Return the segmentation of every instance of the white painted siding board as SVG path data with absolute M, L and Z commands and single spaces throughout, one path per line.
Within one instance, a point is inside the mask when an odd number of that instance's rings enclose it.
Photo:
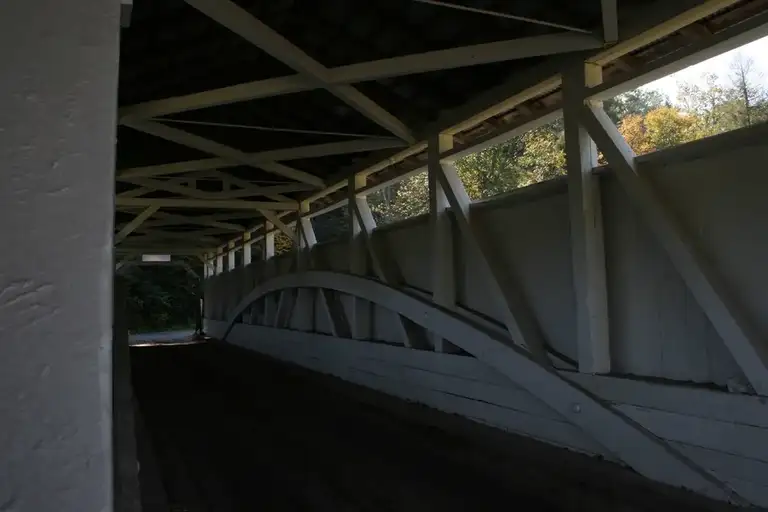
M 662 384 L 615 377 L 585 375 L 572 372 L 561 372 L 561 375 L 585 388 L 594 394 L 614 403 L 636 405 L 652 409 L 658 409 L 698 417 L 738 423 L 768 428 L 768 404 L 765 398 L 670 384 Z
M 742 497 L 750 501 L 752 503 L 764 507 L 768 506 L 768 487 L 755 483 L 734 478 L 727 478 L 724 482 L 727 484 Z
M 230 336 L 231 342 L 269 355 L 348 380 L 406 399 L 423 403 L 444 411 L 480 419 L 499 427 L 539 438 L 552 443 L 580 451 L 608 456 L 605 450 L 574 426 L 564 421 L 553 411 L 507 380 L 509 386 L 505 388 L 411 367 L 401 366 L 402 362 L 394 362 L 368 357 L 368 352 L 387 352 L 391 349 L 402 351 L 406 349 L 353 341 L 348 344 L 363 345 L 363 350 L 338 350 L 338 340 L 327 336 L 325 342 L 318 339 L 311 343 L 275 339 L 269 336 L 253 337 L 254 331 L 265 331 L 238 323 Z M 427 352 L 420 353 L 438 359 L 450 358 L 472 360 L 465 357 Z
M 768 487 L 768 463 L 759 460 L 726 453 L 716 450 L 694 446 L 678 442 L 669 443 L 690 459 L 716 474 L 728 479 L 736 479 Z
M 401 364 L 469 380 L 473 380 L 505 386 L 510 384 L 510 380 L 472 357 L 430 352 L 386 345 L 342 339 L 309 333 L 302 333 L 300 337 L 294 333 L 269 327 L 251 326 L 236 324 L 227 341 L 245 344 L 247 349 L 256 340 L 273 340 L 281 342 L 286 341 L 295 343 L 299 350 L 315 350 L 321 343 L 329 357 L 363 357 Z
M 683 443 L 768 462 L 768 429 L 715 420 L 702 419 L 671 412 L 650 409 L 629 405 L 618 405 L 618 409 L 661 438 Z
M 409 400 L 425 404 L 442 411 L 480 419 L 507 430 L 511 430 L 546 440 L 547 442 L 586 453 L 607 455 L 604 449 L 592 441 L 577 428 L 570 424 L 537 417 L 532 415 L 486 403 L 444 393 L 415 385 L 404 385 L 399 381 L 352 368 L 351 381 Z
M 347 240 L 335 241 L 332 243 L 325 243 L 319 244 L 313 249 L 317 254 L 316 263 L 324 263 L 319 267 L 326 267 L 330 270 L 341 272 L 347 272 L 349 269 L 349 244 Z
M 568 197 L 565 192 L 531 201 L 496 209 L 478 209 L 472 212 L 473 221 L 493 240 L 496 250 L 502 254 L 511 277 L 524 295 L 544 334 L 545 338 L 554 348 L 573 359 L 577 359 L 575 301 L 570 253 L 570 231 Z M 487 287 L 481 287 L 476 293 L 487 295 Z M 468 305 L 472 308 L 472 297 Z
M 634 210 L 627 206 L 631 203 L 616 180 L 605 177 L 603 189 L 603 206 L 609 301 L 610 329 L 614 370 L 621 373 L 697 382 L 713 382 L 724 386 L 733 375 L 740 376 L 741 372 L 717 333 L 661 247 Z
M 510 386 L 500 386 L 477 381 L 472 381 L 456 377 L 402 365 L 389 363 L 379 360 L 364 358 L 356 358 L 353 363 L 354 367 L 366 371 L 370 371 L 394 380 L 398 380 L 442 392 L 457 396 L 489 403 L 546 419 L 563 422 L 563 417 L 526 391 L 510 383 Z
M 768 230 L 762 229 L 756 219 L 768 219 L 768 202 L 764 193 L 768 188 L 768 177 L 763 166 L 754 164 L 768 160 L 768 146 L 742 147 L 735 145 L 729 148 L 719 150 L 703 158 L 671 165 L 656 165 L 649 175 L 661 193 L 675 201 L 669 201 L 670 206 L 691 232 L 695 234 L 701 248 L 710 257 L 729 285 L 729 291 L 736 302 L 746 309 L 748 318 L 757 328 L 762 340 L 768 339 L 768 297 L 765 292 L 768 287 L 768 271 L 764 268 L 768 257 Z
M 379 232 L 374 230 L 374 243 L 382 242 L 381 238 L 384 238 L 383 242 L 387 244 L 389 254 L 394 258 L 406 283 L 417 288 L 431 292 L 431 270 L 430 258 L 431 250 L 430 245 L 431 237 L 429 228 L 428 217 L 424 217 L 423 221 L 408 223 L 404 228 L 388 229 Z
M 331 320 L 328 315 L 329 315 L 328 310 L 325 305 L 321 293 L 314 293 L 314 304 L 315 328 L 317 332 L 324 334 L 331 335 L 332 333 L 332 325 Z M 333 292 L 329 292 L 329 295 L 337 295 Z
M 297 290 L 294 306 L 289 321 L 289 325 L 291 329 L 308 332 L 313 330 L 312 321 L 314 317 L 315 290 L 301 288 Z
M 398 315 L 390 310 L 379 306 L 374 306 L 374 322 L 375 330 L 374 339 L 394 343 L 403 344 L 403 339 L 402 332 L 398 325 Z
M 505 318 L 503 301 L 498 300 L 495 294 L 489 292 L 489 284 L 492 277 L 490 273 L 481 262 L 481 257 L 475 247 L 466 243 L 463 236 L 457 238 L 461 249 L 459 259 L 465 272 L 457 278 L 457 302 L 469 309 L 496 320 L 503 325 L 503 318 Z

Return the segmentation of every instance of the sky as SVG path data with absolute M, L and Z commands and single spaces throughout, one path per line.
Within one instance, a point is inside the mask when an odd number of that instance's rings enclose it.
M 729 66 L 736 55 L 740 53 L 745 58 L 752 58 L 757 72 L 754 78 L 759 78 L 762 83 L 768 85 L 768 37 L 764 37 L 753 42 L 715 57 L 643 86 L 642 89 L 655 89 L 664 92 L 672 102 L 676 103 L 677 87 L 677 82 L 702 83 L 701 74 L 709 72 L 717 74 L 723 83 L 727 83 L 730 72 Z

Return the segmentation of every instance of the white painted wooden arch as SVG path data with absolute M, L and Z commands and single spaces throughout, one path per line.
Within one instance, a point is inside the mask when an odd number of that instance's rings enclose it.
M 525 349 L 506 344 L 502 338 L 432 303 L 372 279 L 355 275 L 325 271 L 308 271 L 282 275 L 261 283 L 241 300 L 230 313 L 222 339 L 226 340 L 239 318 L 252 304 L 271 293 L 300 288 L 316 288 L 335 291 L 366 300 L 399 314 L 439 336 L 453 343 L 533 395 L 637 472 L 653 480 L 685 488 L 718 499 L 741 503 L 746 503 L 735 491 L 708 472 L 691 461 L 665 442 L 619 411 L 580 386 L 566 379 L 555 370 L 537 363 Z

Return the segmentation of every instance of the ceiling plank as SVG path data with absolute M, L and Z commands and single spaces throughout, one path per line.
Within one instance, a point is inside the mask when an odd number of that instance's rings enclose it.
M 249 154 L 211 140 L 174 128 L 153 121 L 132 121 L 123 124 L 137 130 L 182 145 L 215 155 L 232 162 L 237 166 L 242 165 L 256 167 L 281 176 L 320 187 L 324 186 L 323 181 L 319 178 L 308 173 L 274 162 L 263 163 L 251 162 Z
M 273 212 L 265 209 L 259 212 L 276 228 L 282 232 L 296 243 L 297 241 L 297 236 L 296 232 L 287 225 Z
M 366 96 L 350 85 L 332 84 L 330 77 L 330 70 L 312 58 L 272 29 L 230 0 L 184 0 L 188 4 L 264 51 L 313 81 L 316 88 L 323 88 L 396 136 L 410 143 L 415 142 L 415 137 L 406 125 Z

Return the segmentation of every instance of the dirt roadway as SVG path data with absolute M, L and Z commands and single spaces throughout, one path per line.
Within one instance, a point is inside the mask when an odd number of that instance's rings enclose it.
M 132 348 L 132 367 L 141 420 L 138 428 L 144 512 L 166 511 L 421 511 L 547 510 L 636 511 L 727 509 L 682 493 L 651 486 L 629 472 L 577 455 L 497 432 L 411 404 L 400 403 L 398 412 L 385 405 L 395 401 L 328 378 L 224 346 L 207 344 L 172 347 Z M 423 413 L 446 418 L 445 425 L 459 422 L 460 429 L 431 426 L 414 418 Z

